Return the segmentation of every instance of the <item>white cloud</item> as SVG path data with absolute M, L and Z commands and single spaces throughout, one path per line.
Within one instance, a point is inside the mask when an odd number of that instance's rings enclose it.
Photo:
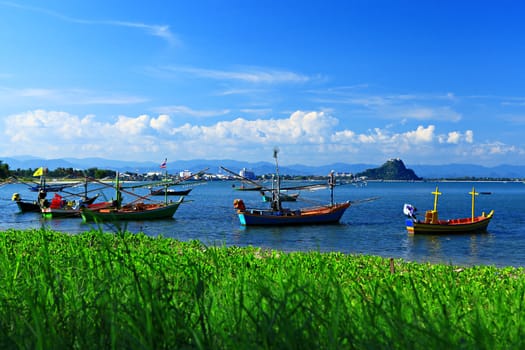
M 448 137 L 446 142 L 449 143 L 455 144 L 459 143 L 461 136 L 460 132 L 454 131 L 448 133 Z
M 171 67 L 165 67 L 166 70 L 176 72 L 182 72 L 190 74 L 197 77 L 219 80 L 229 80 L 246 82 L 251 83 L 263 83 L 267 84 L 290 83 L 304 83 L 313 79 L 311 77 L 293 72 L 266 68 L 261 68 L 247 67 L 236 70 L 218 70 L 189 67 L 169 66 Z
M 347 129 L 337 129 L 339 120 L 325 111 L 297 111 L 284 118 L 260 118 L 253 120 L 241 118 L 204 125 L 186 123 L 180 125 L 171 115 L 163 114 L 157 116 L 141 115 L 136 117 L 120 116 L 112 120 L 100 120 L 94 115 L 78 116 L 58 111 L 37 110 L 5 117 L 4 136 L 0 142 L 4 155 L 28 154 L 45 158 L 62 157 L 101 157 L 113 159 L 149 160 L 164 157 L 190 159 L 198 158 L 217 159 L 227 158 L 252 161 L 260 159 L 262 150 L 269 150 L 278 145 L 294 163 L 315 164 L 326 164 L 339 161 L 354 162 L 381 163 L 386 159 L 396 157 L 413 162 L 419 160 L 424 163 L 457 157 L 486 157 L 505 154 L 518 154 L 523 151 L 516 147 L 496 142 L 479 145 L 473 144 L 473 130 L 444 132 L 437 135 L 435 125 L 419 126 L 415 129 L 395 132 L 390 128 L 375 128 L 366 133 L 360 133 Z
M 474 141 L 474 134 L 472 130 L 467 130 L 465 133 L 465 139 L 467 143 L 473 143 Z
M 474 135 L 472 130 L 466 130 L 464 134 L 458 131 L 452 131 L 447 134 L 438 135 L 438 142 L 441 144 L 458 144 L 462 142 L 471 143 L 469 144 L 473 143 L 473 141 Z
M 7 103 L 12 103 L 16 101 L 20 103 L 29 103 L 32 105 L 46 103 L 65 105 L 122 105 L 143 103 L 150 100 L 144 97 L 127 95 L 121 94 L 97 92 L 84 89 L 57 89 L 35 88 L 26 88 L 22 89 L 4 88 L 0 87 L 0 102 Z
M 58 12 L 39 7 L 19 4 L 8 2 L 0 2 L 0 5 L 19 8 L 28 11 L 41 13 L 51 17 L 57 18 L 62 21 L 63 21 L 85 25 L 107 25 L 121 27 L 139 28 L 150 35 L 159 37 L 171 44 L 179 43 L 179 39 L 171 32 L 169 26 L 165 25 L 154 25 L 137 22 L 132 22 L 112 20 L 101 21 L 97 20 L 86 19 L 71 17 Z
M 418 126 L 416 130 L 407 132 L 404 135 L 408 141 L 415 144 L 432 142 L 432 141 L 434 137 L 435 126 L 433 125 L 429 125 L 429 126 L 425 128 L 422 126 Z
M 171 106 L 163 106 L 154 108 L 153 110 L 158 113 L 168 114 L 175 115 L 182 115 L 194 117 L 213 117 L 222 116 L 231 112 L 227 109 L 221 110 L 196 110 L 186 106 L 176 105 Z
M 115 127 L 120 133 L 129 135 L 133 137 L 133 136 L 142 134 L 145 131 L 149 124 L 149 116 L 145 115 L 142 115 L 136 118 L 132 118 L 123 116 L 119 116 L 117 122 L 115 123 Z
M 151 128 L 159 132 L 163 132 L 172 128 L 172 124 L 170 116 L 163 114 L 158 116 L 158 118 L 151 118 L 150 123 Z

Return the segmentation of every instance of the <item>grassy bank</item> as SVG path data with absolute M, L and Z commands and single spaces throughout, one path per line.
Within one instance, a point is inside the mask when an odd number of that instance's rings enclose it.
M 486 267 L 461 268 L 452 266 L 411 263 L 368 256 L 354 256 L 335 253 L 288 253 L 252 248 L 224 247 L 207 247 L 198 242 L 183 242 L 134 234 L 105 234 L 96 232 L 74 235 L 39 230 L 29 231 L 0 231 L 0 347 L 42 349 L 58 348 L 79 349 L 122 348 L 145 349 L 181 348 L 222 349 L 444 349 L 502 349 L 524 348 L 525 319 L 522 315 L 524 311 L 525 275 L 523 269 Z

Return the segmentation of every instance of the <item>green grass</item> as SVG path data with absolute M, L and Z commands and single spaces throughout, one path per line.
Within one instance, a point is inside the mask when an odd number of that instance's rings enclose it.
M 290 253 L 254 248 L 224 247 L 208 247 L 197 241 L 185 242 L 139 234 L 90 232 L 74 235 L 38 230 L 24 231 L 11 230 L 0 233 L 0 348 L 47 349 L 99 349 L 103 348 L 164 349 L 510 349 L 524 348 L 525 317 L 524 313 L 525 274 L 523 269 L 486 267 L 463 268 L 445 265 L 421 264 L 370 256 L 348 255 L 337 253 Z

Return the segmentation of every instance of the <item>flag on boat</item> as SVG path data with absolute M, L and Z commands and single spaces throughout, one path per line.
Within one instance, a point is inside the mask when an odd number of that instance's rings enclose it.
M 41 167 L 37 169 L 33 174 L 34 177 L 41 176 L 45 175 L 44 174 L 44 169 L 45 168 Z
M 167 158 L 160 164 L 160 168 L 166 168 L 167 164 Z

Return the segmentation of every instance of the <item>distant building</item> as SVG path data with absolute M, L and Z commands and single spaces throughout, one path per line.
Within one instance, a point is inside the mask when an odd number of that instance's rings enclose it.
M 184 170 L 179 173 L 180 178 L 186 178 L 191 176 L 192 174 L 192 172 L 188 170 Z
M 243 168 L 239 173 L 239 175 L 243 177 L 251 180 L 255 180 L 256 178 L 255 173 L 252 171 L 250 171 L 245 168 Z

